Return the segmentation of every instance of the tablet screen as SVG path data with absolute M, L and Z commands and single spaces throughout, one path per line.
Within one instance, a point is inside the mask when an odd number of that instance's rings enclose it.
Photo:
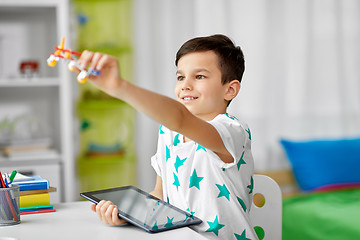
M 123 187 L 90 192 L 79 194 L 83 197 L 97 204 L 101 200 L 111 200 L 118 208 L 120 217 L 150 232 L 157 232 L 195 224 L 201 223 L 201 220 L 192 215 L 173 206 L 161 200 L 157 199 L 151 195 L 139 189 L 132 186 L 126 186 L 128 187 Z

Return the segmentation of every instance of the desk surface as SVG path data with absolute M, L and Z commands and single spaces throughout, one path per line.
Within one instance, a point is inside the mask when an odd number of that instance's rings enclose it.
M 116 239 L 138 239 L 175 240 L 177 239 L 182 240 L 186 239 L 199 240 L 203 240 L 207 239 L 187 227 L 172 230 L 154 234 L 148 233 L 141 229 L 129 224 L 120 226 L 109 226 L 104 224 L 98 219 L 97 215 L 90 210 L 90 202 L 73 202 L 71 203 L 64 203 L 55 205 L 56 212 L 26 215 L 21 215 L 21 223 L 17 225 L 0 227 L 0 237 L 9 237 L 20 240 L 45 239 L 103 239 L 109 240 Z

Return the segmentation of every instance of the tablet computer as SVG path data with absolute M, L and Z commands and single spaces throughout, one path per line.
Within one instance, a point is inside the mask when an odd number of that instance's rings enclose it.
M 158 199 L 151 195 L 133 186 L 124 186 L 126 187 L 121 187 L 89 192 L 80 193 L 80 196 L 96 204 L 103 200 L 109 200 L 118 207 L 120 217 L 150 233 L 154 233 L 201 223 L 202 221 L 193 215 L 189 213 Z

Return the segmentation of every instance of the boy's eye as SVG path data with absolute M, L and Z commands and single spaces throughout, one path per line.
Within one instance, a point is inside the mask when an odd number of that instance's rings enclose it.
M 182 76 L 177 76 L 177 80 L 180 81 L 184 80 L 184 77 Z
M 198 75 L 197 74 L 196 79 L 204 79 L 206 77 L 202 75 Z

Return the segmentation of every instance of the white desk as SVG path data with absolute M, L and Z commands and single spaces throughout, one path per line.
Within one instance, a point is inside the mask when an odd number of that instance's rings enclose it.
M 110 226 L 106 225 L 100 221 L 95 213 L 90 210 L 91 202 L 73 202 L 71 203 L 55 204 L 56 212 L 26 215 L 21 215 L 21 223 L 17 225 L 0 227 L 0 240 L 3 237 L 11 237 L 4 239 L 9 239 L 13 238 L 19 240 L 59 239 L 63 240 L 72 239 L 85 239 L 89 240 L 96 239 L 106 240 L 119 239 L 134 239 L 138 240 L 143 239 L 170 240 L 183 240 L 187 239 L 196 240 L 203 240 L 207 239 L 187 227 L 172 230 L 154 234 L 148 233 L 141 229 L 129 224 L 120 226 Z

